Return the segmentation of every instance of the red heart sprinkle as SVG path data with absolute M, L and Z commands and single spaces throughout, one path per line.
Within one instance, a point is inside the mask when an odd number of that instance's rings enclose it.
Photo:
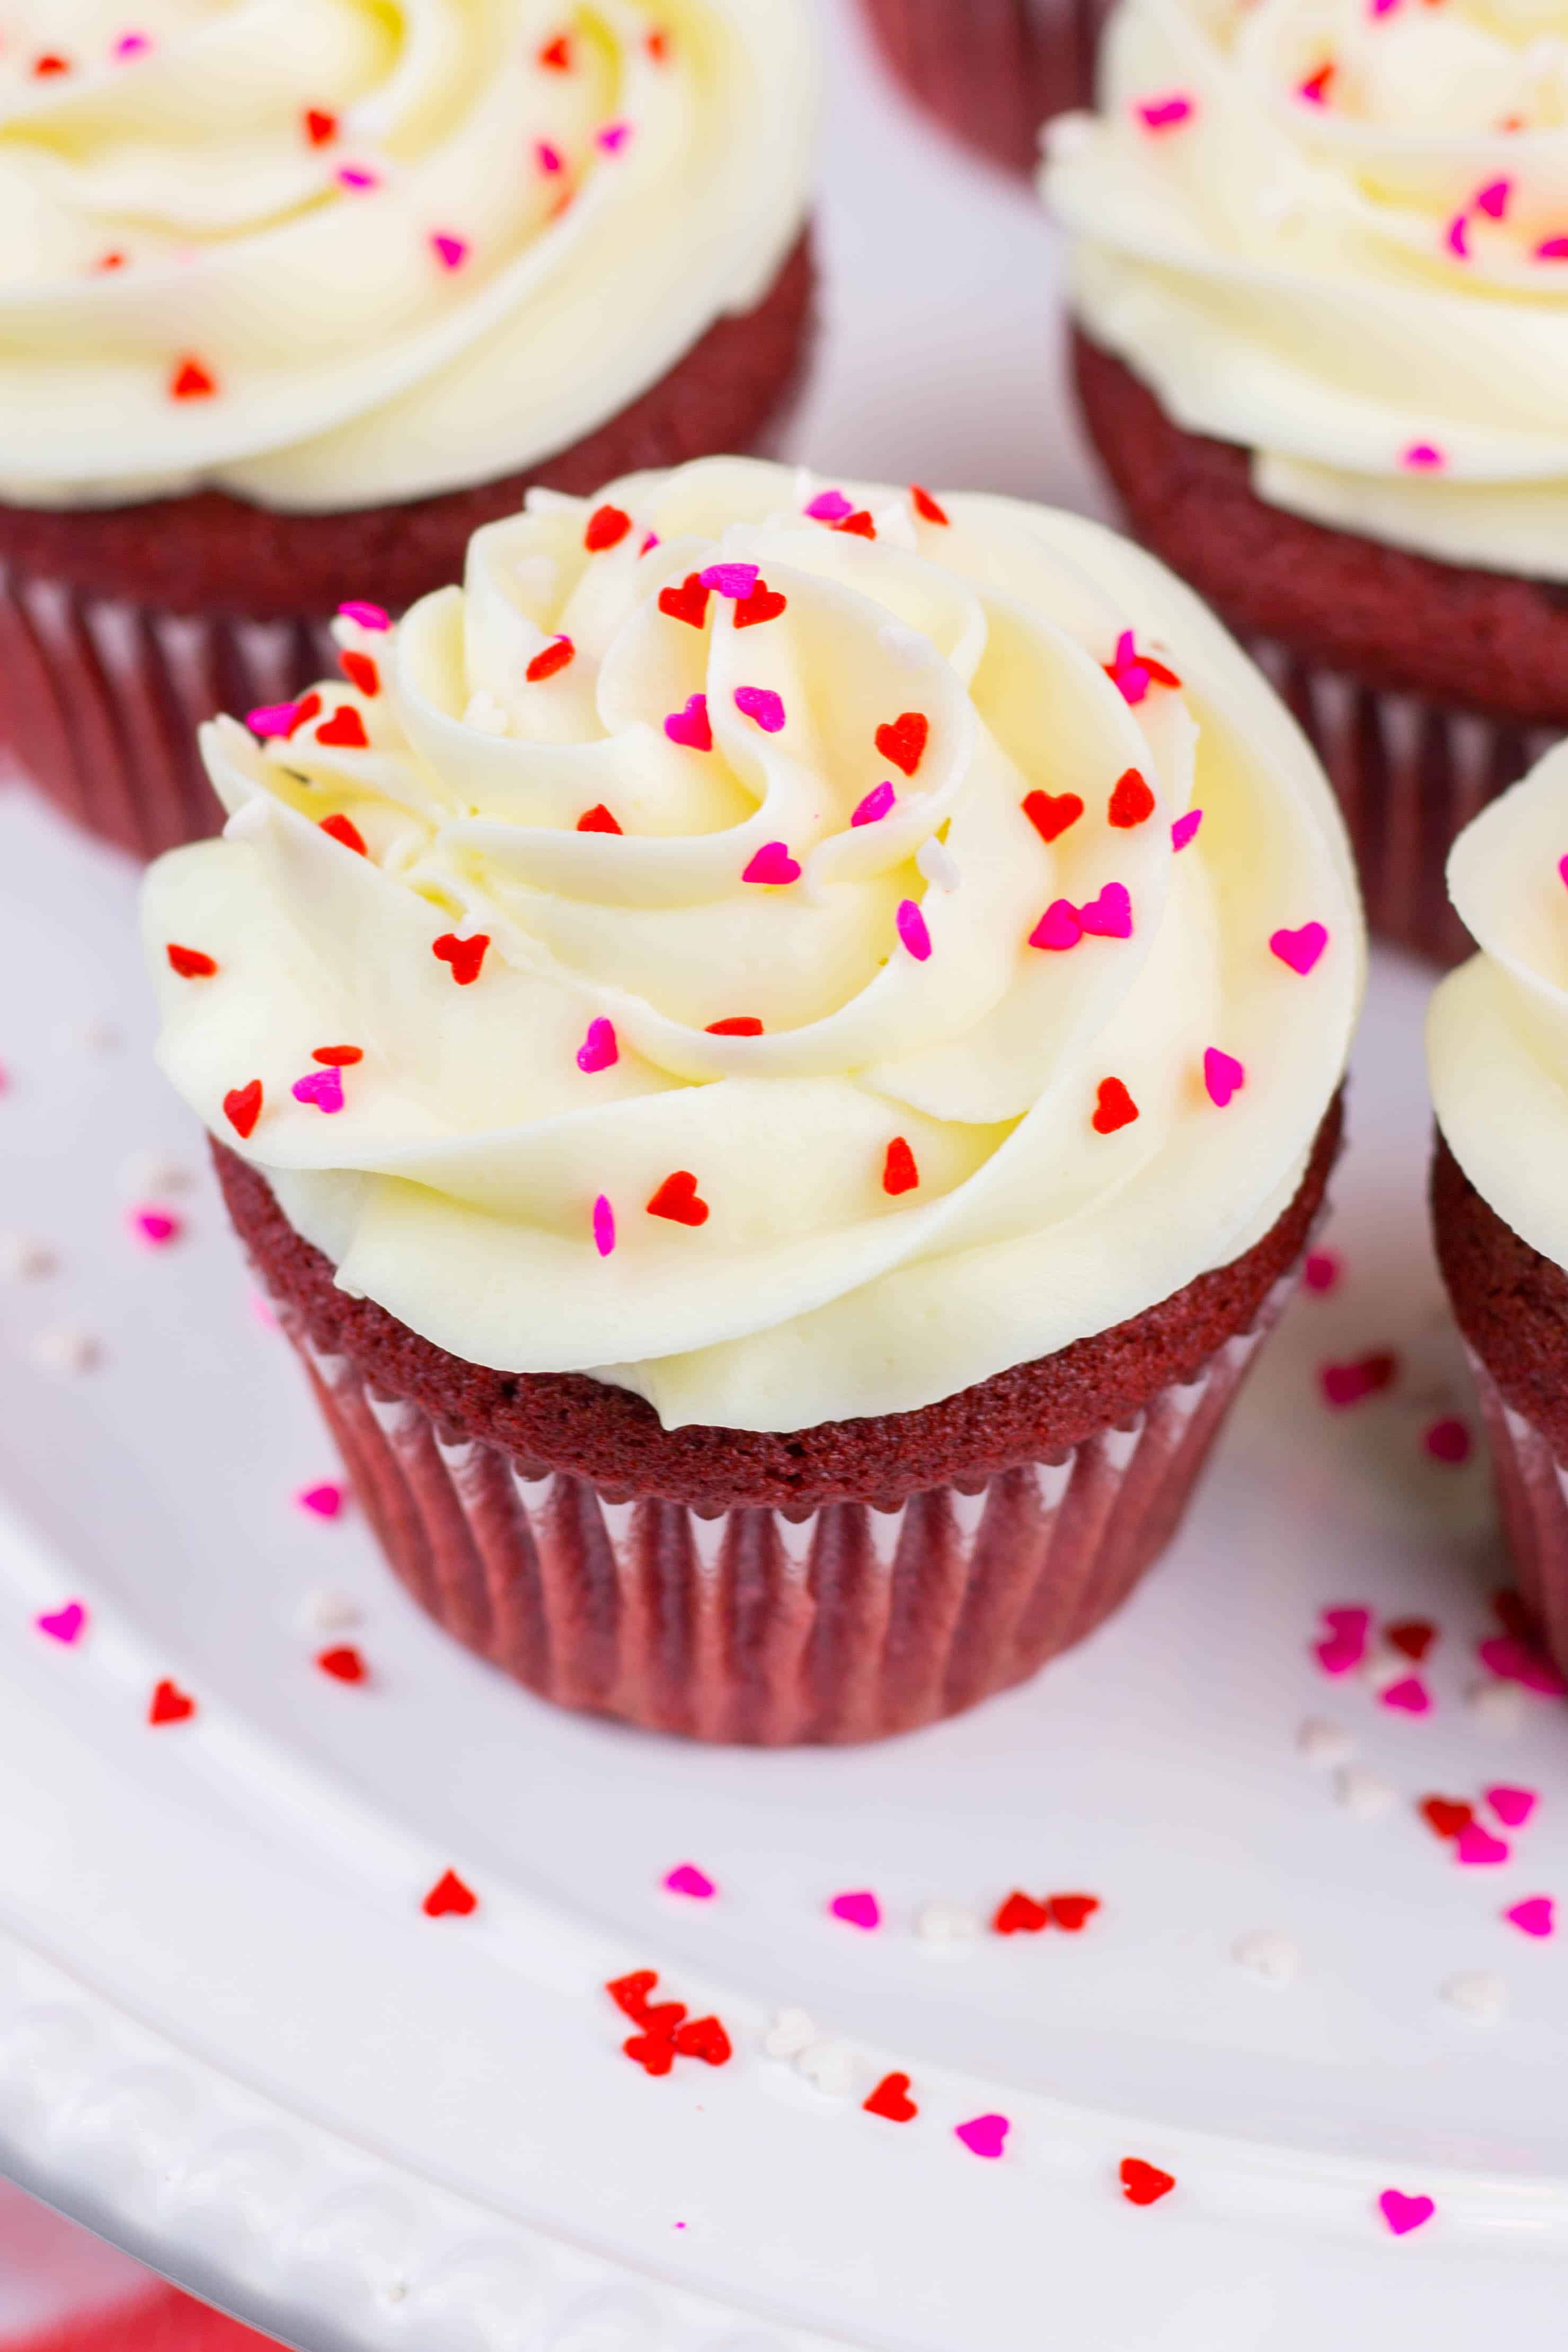
M 371 656 L 355 649 L 345 649 L 339 652 L 340 666 L 350 683 L 370 698 L 380 695 L 381 684 L 378 666 Z
M 1356 1361 L 1325 1365 L 1321 1369 L 1320 1381 L 1326 1402 L 1334 1407 L 1352 1406 L 1390 1387 L 1398 1372 L 1398 1358 L 1392 1350 L 1375 1351 Z
M 257 1125 L 263 1104 L 263 1087 L 260 1080 L 253 1079 L 238 1088 L 232 1089 L 224 1096 L 223 1108 L 229 1122 L 242 1139 L 247 1139 Z
M 649 2032 L 664 2038 L 672 2040 L 687 2013 L 685 2003 L 669 2001 L 645 2007 L 640 2021 Z
M 619 835 L 622 834 L 622 828 L 609 809 L 600 803 L 583 814 L 577 822 L 576 830 L 581 833 L 601 833 Z
M 1027 795 L 1020 805 L 1024 813 L 1047 844 L 1051 844 L 1082 816 L 1085 803 L 1078 795 L 1071 793 L 1053 795 L 1036 789 Z
M 369 748 L 369 739 L 360 712 L 351 704 L 340 705 L 330 719 L 322 722 L 315 730 L 317 742 L 324 746 L 359 749 Z
M 344 1645 L 329 1649 L 318 1654 L 316 1662 L 319 1668 L 332 1678 L 349 1684 L 358 1684 L 367 1679 L 367 1669 L 361 1655 L 355 1647 Z
M 915 2119 L 919 2112 L 917 2105 L 908 2095 L 911 2079 L 907 2073 L 894 2072 L 885 2075 L 862 2103 L 863 2111 L 895 2123 L 904 2123 Z
M 911 485 L 911 496 L 916 512 L 923 520 L 946 527 L 949 522 L 949 517 L 934 497 L 918 484 Z
M 760 1020 L 750 1016 L 736 1016 L 707 1025 L 706 1034 L 723 1036 L 755 1036 L 764 1034 L 764 1024 Z
M 788 599 L 783 593 L 770 590 L 760 577 L 752 593 L 734 604 L 734 625 L 737 629 L 744 629 L 768 623 L 782 614 L 788 609 Z
M 304 119 L 308 137 L 311 146 L 319 146 L 329 142 L 336 135 L 338 128 L 337 117 L 331 112 L 318 109 L 307 109 Z
M 604 1988 L 622 2012 L 637 2022 L 643 2021 L 647 2009 L 648 1997 L 657 1985 L 658 1976 L 655 1970 L 644 1968 L 608 1982 Z
M 660 592 L 657 609 L 663 614 L 700 630 L 706 624 L 711 592 L 704 585 L 699 572 L 688 573 L 680 587 L 668 586 Z
M 152 1697 L 147 1719 L 150 1725 L 158 1726 L 188 1719 L 196 1713 L 196 1702 L 182 1691 L 172 1680 L 165 1678 L 157 1684 Z
M 36 58 L 31 69 L 34 77 L 40 79 L 70 72 L 71 68 L 69 59 L 54 53 L 45 53 Z
M 1102 1081 L 1098 1087 L 1097 1105 L 1092 1122 L 1095 1131 L 1107 1136 L 1135 1121 L 1141 1114 L 1124 1082 L 1113 1076 Z
M 623 2053 L 643 2066 L 649 2076 L 666 2077 L 673 2070 L 675 2055 L 675 2045 L 673 2038 L 651 2032 L 631 2036 L 622 2044 Z
M 178 976 L 187 979 L 214 976 L 218 971 L 216 961 L 204 952 L 171 942 L 166 944 L 166 955 L 171 967 Z
M 883 1188 L 887 1194 L 894 1196 L 917 1189 L 920 1181 L 918 1169 L 912 1149 L 904 1138 L 898 1136 L 891 1141 L 887 1149 L 883 1177 Z
M 1052 1924 L 1069 1933 L 1080 1933 L 1090 1919 L 1102 1906 L 1101 1899 L 1086 1894 L 1053 1895 L 1047 1898 Z
M 448 1915 L 467 1916 L 477 1908 L 478 1899 L 455 1873 L 448 1869 L 424 1896 L 421 1907 L 425 1916 L 433 1918 Z
M 731 2041 L 720 2020 L 711 2015 L 682 2024 L 675 2032 L 674 2046 L 679 2054 L 700 2059 L 716 2067 L 725 2065 L 734 2054 Z
M 697 1195 L 695 1175 L 681 1170 L 667 1177 L 646 1204 L 647 1213 L 691 1227 L 699 1227 L 706 1222 L 710 1213 L 709 1205 Z
M 543 68 L 559 71 L 570 71 L 571 63 L 569 39 L 564 34 L 544 45 L 538 53 L 538 61 Z
M 668 58 L 670 45 L 668 33 L 657 28 L 647 33 L 645 45 L 649 55 L 656 62 L 663 63 Z
M 1107 817 L 1112 826 L 1123 829 L 1132 829 L 1143 824 L 1153 814 L 1155 804 L 1154 793 L 1137 769 L 1129 768 L 1120 778 L 1110 797 Z
M 186 357 L 178 363 L 170 383 L 170 395 L 178 401 L 210 396 L 217 392 L 216 380 L 204 364 L 193 358 Z
M 621 543 L 632 529 L 631 517 L 611 504 L 596 509 L 591 517 L 584 533 L 584 547 L 591 553 L 607 551 Z
M 1475 1818 L 1473 1808 L 1465 1801 L 1429 1796 L 1420 1801 L 1418 1811 L 1439 1837 L 1446 1840 L 1457 1838 L 1463 1830 L 1471 1825 Z
M 999 1906 L 992 1920 L 993 1932 L 1008 1937 L 1019 1933 L 1036 1934 L 1047 1928 L 1051 1922 L 1049 1907 L 1015 1890 Z
M 288 725 L 285 740 L 291 740 L 300 728 L 316 716 L 323 707 L 321 695 L 313 688 L 294 706 L 292 718 Z
M 877 536 L 873 520 L 867 510 L 857 510 L 832 526 L 833 530 L 841 533 L 859 536 L 868 540 L 875 540 Z
M 528 665 L 525 674 L 528 682 L 542 682 L 564 670 L 574 660 L 576 649 L 573 641 L 565 635 L 557 637 L 541 650 Z
M 1126 2158 L 1118 2168 L 1124 2198 L 1134 2205 L 1143 2207 L 1151 2205 L 1170 2192 L 1176 2185 L 1175 2176 L 1139 2158 Z
M 1385 1638 L 1389 1643 L 1416 1663 L 1422 1662 L 1437 1638 L 1437 1628 L 1427 1620 L 1408 1619 L 1391 1624 L 1385 1629 Z
M 905 712 L 892 723 L 879 726 L 874 735 L 878 751 L 906 776 L 913 777 L 921 764 L 930 735 L 930 722 L 924 714 Z
M 356 1066 L 364 1059 L 363 1049 L 350 1045 L 325 1046 L 312 1050 L 311 1058 L 318 1063 L 329 1066 L 345 1067 Z
M 469 986 L 476 981 L 491 941 L 488 935 L 479 934 L 465 940 L 448 932 L 433 942 L 432 952 L 438 959 L 450 966 L 455 982 L 460 986 Z
M 358 856 L 368 856 L 368 847 L 359 829 L 346 814 L 338 813 L 319 821 L 319 829 Z

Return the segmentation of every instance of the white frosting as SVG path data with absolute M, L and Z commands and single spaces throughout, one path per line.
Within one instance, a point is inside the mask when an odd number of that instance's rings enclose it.
M 1449 896 L 1481 951 L 1441 983 L 1429 1008 L 1427 1057 L 1438 1123 L 1457 1160 L 1486 1201 L 1516 1234 L 1558 1265 L 1568 1267 L 1568 1203 L 1563 1178 L 1568 1164 L 1568 882 L 1561 869 L 1568 852 L 1568 744 L 1546 755 L 1522 782 L 1486 808 L 1458 837 L 1448 860 Z
M 213 484 L 277 509 L 336 511 L 501 478 L 581 438 L 661 378 L 718 317 L 758 299 L 803 223 L 812 169 L 818 58 L 802 0 L 26 0 L 6 9 L 0 55 L 0 499 L 28 504 L 109 503 Z
M 1568 0 L 1122 0 L 1101 58 L 1101 116 L 1061 118 L 1041 184 L 1074 236 L 1075 301 L 1089 332 L 1146 379 L 1178 424 L 1249 447 L 1259 497 L 1313 519 L 1444 560 L 1535 576 L 1568 575 Z
M 163 1012 L 162 1066 L 211 1129 L 267 1171 L 290 1219 L 338 1263 L 340 1281 L 465 1360 L 521 1372 L 589 1370 L 648 1396 L 664 1420 L 779 1430 L 923 1405 L 1135 1314 L 1251 1245 L 1283 1211 L 1343 1070 L 1364 982 L 1364 939 L 1351 860 L 1333 795 L 1296 725 L 1213 617 L 1155 561 L 1092 522 L 998 498 L 953 497 L 940 525 L 904 491 L 847 485 L 875 540 L 807 517 L 821 487 L 759 462 L 716 460 L 612 485 L 603 501 L 635 521 L 616 545 L 588 553 L 590 505 L 544 495 L 472 541 L 466 582 L 414 607 L 393 639 L 349 632 L 381 661 L 382 692 L 323 688 L 323 713 L 263 748 L 231 719 L 204 731 L 208 766 L 231 816 L 225 839 L 178 851 L 152 869 L 144 923 Z M 660 597 L 716 563 L 755 567 L 785 610 L 758 621 L 719 593 L 683 620 Z M 1111 885 L 1129 894 L 1131 937 L 1091 935 L 1057 951 L 1029 943 L 1048 908 L 1094 903 Z M 361 1045 L 337 1114 L 291 1097 L 318 1045 Z M 646 1203 L 684 1171 L 711 1213 L 695 1227 L 649 1213 Z M 1021 804 L 1035 792 L 1080 798 L 1084 811 L 1050 846 Z M 492 940 L 476 981 L 461 987 L 432 946 L 447 933 Z M 1321 922 L 1329 943 L 1304 976 L 1270 951 L 1272 934 Z M 930 729 L 912 775 L 876 740 L 909 713 Z M 1111 1133 L 1092 1125 L 1103 1080 L 1125 1086 L 1140 1116 Z M 1243 1065 L 1246 1082 L 1221 1109 L 1205 1089 L 1209 1048 Z M 704 695 L 714 748 L 681 746 L 664 727 Z M 260 1079 L 263 1116 L 240 1144 L 223 1098 Z M 169 942 L 214 957 L 216 976 L 182 980 L 169 968 Z M 368 748 L 322 746 L 342 707 L 361 713 Z M 585 1072 L 577 1057 L 609 1022 L 619 1058 Z M 890 1145 L 913 1153 L 918 1184 L 885 1190 Z M 560 632 L 575 650 L 553 677 L 525 675 Z M 367 858 L 319 829 L 340 811 L 360 830 Z M 1127 670 L 1129 650 L 1159 658 L 1180 686 Z M 593 1204 L 612 1206 L 617 1245 L 599 1255 Z M 1172 823 L 1195 807 L 1202 824 L 1178 853 Z M 763 1022 L 761 1036 L 710 1034 L 737 1016 Z M 1131 769 L 1133 802 L 1111 823 L 1111 794 Z M 622 831 L 578 830 L 601 807 Z

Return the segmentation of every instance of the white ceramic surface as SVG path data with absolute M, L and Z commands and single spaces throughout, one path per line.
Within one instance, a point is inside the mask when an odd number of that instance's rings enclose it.
M 335 1469 L 284 1342 L 259 1324 L 193 1132 L 151 1068 L 129 873 L 13 793 L 0 812 L 0 1230 L 51 1244 L 58 1271 L 0 1286 L 0 2164 L 214 2300 L 313 2352 L 404 2345 L 437 2352 L 782 2352 L 830 2342 L 922 2352 L 1462 2351 L 1547 2324 L 1568 2265 L 1568 1934 L 1531 1940 L 1500 1916 L 1526 1895 L 1568 1895 L 1568 1712 L 1522 1696 L 1512 1733 L 1467 1704 L 1498 1568 L 1483 1466 L 1435 1464 L 1423 1433 L 1469 1401 L 1425 1242 L 1424 975 L 1383 961 L 1363 1042 L 1333 1234 L 1343 1281 L 1292 1307 L 1242 1406 L 1183 1541 L 1120 1620 L 1038 1684 L 936 1732 L 857 1754 L 733 1755 L 657 1743 L 550 1713 L 448 1644 L 401 1598 L 354 1516 L 323 1523 L 291 1498 Z M 835 12 L 827 352 L 800 454 L 846 471 L 1092 499 L 1050 386 L 1052 240 L 1025 195 L 928 136 L 876 83 L 845 13 Z M 1440 1624 L 1418 1720 L 1313 1664 L 1318 1609 L 1354 1601 Z M 651 2081 L 624 2057 L 604 1978 L 643 1964 L 735 2035 L 735 2063 Z M 1013 1888 L 1093 1891 L 1104 1906 L 1082 1936 L 981 1937 L 945 1955 L 913 1931 L 920 1906 L 943 1897 L 987 1915 Z M 1414 1806 L 1504 1781 L 1542 1792 L 1505 1866 L 1463 1869 Z M 771 2012 L 789 2004 L 854 2052 L 853 2095 L 833 2100 L 758 2047 Z M 1360 1820 L 1295 1744 L 1311 1716 L 1342 1724 L 1391 1803 Z M 351 1598 L 372 1680 L 350 1688 L 317 1671 L 303 1606 L 324 1591 Z M 1403 1367 L 1388 1392 L 1336 1415 L 1320 1401 L 1318 1369 L 1387 1345 Z M 902 2126 L 863 2114 L 859 2100 L 892 2067 L 908 2071 L 921 2114 Z M 124 1225 L 134 1200 L 165 1200 L 187 1223 L 173 1246 L 139 1249 Z M 1231 1957 L 1239 1937 L 1286 1934 L 1301 1973 L 1271 1983 Z M 1501 1979 L 1507 2013 L 1478 2023 L 1438 1989 L 1476 1971 Z M 420 1897 L 452 1865 L 481 1896 L 473 1918 L 425 1919 Z M 1177 2189 L 1135 2210 L 1116 2180 L 1127 2155 L 1168 2168 Z M 1385 2188 L 1436 2199 L 1433 2221 L 1396 2241 L 1375 2206 Z M 1011 2119 L 1001 2161 L 971 2156 L 952 2127 L 988 2111 Z M 193 1721 L 149 1729 L 148 1695 L 165 1675 L 199 1701 Z M 828 1916 L 834 1894 L 870 1887 L 885 1913 L 875 1935 Z M 73 1598 L 89 1605 L 87 1635 L 65 1648 L 31 1622 Z M 706 1905 L 662 1894 L 661 1876 L 690 1860 L 720 1887 Z M 95 1369 L 48 1371 L 70 1332 L 96 1343 Z M 193 1171 L 192 1192 L 149 1181 L 149 1151 Z

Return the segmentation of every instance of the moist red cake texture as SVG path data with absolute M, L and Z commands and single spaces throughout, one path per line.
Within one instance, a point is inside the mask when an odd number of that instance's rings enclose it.
M 1568 1464 L 1568 1274 L 1532 1248 L 1500 1218 L 1471 1183 L 1438 1132 L 1431 1174 L 1430 1195 L 1437 1257 L 1458 1326 L 1510 1405 L 1549 1440 L 1559 1459 Z
M 142 857 L 216 830 L 223 815 L 202 769 L 193 730 L 206 717 L 288 698 L 336 667 L 326 625 L 345 597 L 368 596 L 394 613 L 462 576 L 466 543 L 476 529 L 517 510 L 531 487 L 586 497 L 625 473 L 753 446 L 790 396 L 809 347 L 815 279 L 809 234 L 801 237 L 759 304 L 747 315 L 720 319 L 662 380 L 582 440 L 543 462 L 489 483 L 413 500 L 327 515 L 278 513 L 214 490 L 117 508 L 50 509 L 0 505 L 0 749 L 10 745 L 24 770 L 78 821 Z
M 863 0 L 867 15 L 892 66 L 915 99 L 967 144 L 1023 173 L 1038 167 L 1040 127 L 1053 114 L 1092 102 L 1094 52 L 1112 0 Z

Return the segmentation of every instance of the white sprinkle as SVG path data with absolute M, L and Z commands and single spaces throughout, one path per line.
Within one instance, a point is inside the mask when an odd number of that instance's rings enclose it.
M 798 2007 L 787 2007 L 776 2012 L 762 2040 L 762 2047 L 768 2056 L 782 2060 L 792 2059 L 814 2044 L 817 2039 L 817 2029 L 809 2013 Z
M 943 843 L 934 834 L 922 845 L 915 861 L 919 870 L 927 881 L 949 894 L 956 892 L 962 883 L 960 871 Z
M 63 1324 L 48 1327 L 35 1339 L 31 1352 L 34 1362 L 41 1369 L 57 1376 L 70 1377 L 87 1373 L 100 1362 L 102 1352 L 101 1344 L 96 1336 L 83 1327 Z
M 1479 2024 L 1495 2024 L 1502 2019 L 1508 2009 L 1508 1989 L 1503 1979 L 1492 1971 L 1480 1970 L 1458 1973 L 1448 1978 L 1439 1988 L 1441 1998 L 1449 2005 Z
M 21 1232 L 0 1232 L 0 1279 L 13 1281 L 45 1278 L 58 1271 L 59 1260 L 54 1248 L 40 1237 Z
M 823 2039 L 812 2042 L 796 2056 L 795 2066 L 824 2096 L 839 2098 L 848 2096 L 853 2086 L 855 2072 L 855 2053 L 848 2042 L 834 2039 Z
M 881 648 L 897 667 L 908 669 L 919 669 L 926 666 L 931 655 L 931 648 L 927 640 L 915 631 L 896 623 L 888 623 L 879 629 L 877 641 Z
M 878 541 L 911 551 L 917 551 L 919 543 L 912 494 L 906 490 L 880 509 L 871 510 Z
M 973 1908 L 954 1900 L 940 1898 L 925 1903 L 916 1914 L 915 1923 L 915 1936 L 927 1948 L 936 1951 L 961 1950 L 975 1946 L 981 1932 L 981 1921 Z
M 1297 1736 L 1297 1750 L 1313 1769 L 1331 1769 L 1348 1763 L 1356 1752 L 1357 1743 L 1354 1736 L 1338 1724 L 1325 1718 L 1313 1717 L 1303 1722 Z
M 134 1199 L 152 1199 L 169 1194 L 187 1193 L 194 1184 L 194 1174 L 188 1163 L 166 1152 L 152 1148 L 131 1154 L 121 1162 L 118 1172 L 121 1192 Z
M 1242 1936 L 1232 1948 L 1232 1958 L 1240 1966 L 1266 1980 L 1284 1986 L 1293 1981 L 1301 1969 L 1301 1955 L 1295 1943 L 1281 1930 L 1263 1930 Z
M 493 736 L 504 736 L 509 732 L 510 721 L 507 713 L 486 690 L 480 689 L 472 696 L 464 713 L 464 723 L 476 730 Z
M 1490 1678 L 1472 1686 L 1466 1696 L 1466 1707 L 1472 1718 L 1486 1730 L 1506 1737 L 1518 1733 L 1522 1722 L 1525 1706 L 1524 1692 L 1520 1685 L 1496 1678 Z
M 1343 1768 L 1335 1774 L 1334 1788 L 1337 1800 L 1355 1819 L 1368 1821 L 1379 1818 L 1385 1814 L 1396 1801 L 1396 1790 L 1364 1768 L 1352 1765 Z
M 1414 1672 L 1411 1660 L 1396 1650 L 1380 1649 L 1371 1652 L 1357 1671 L 1360 1682 L 1374 1694 L 1380 1694 Z
M 363 1612 L 358 1603 L 343 1594 L 323 1590 L 310 1592 L 299 1606 L 296 1620 L 302 1632 L 329 1633 L 351 1630 L 362 1623 Z

